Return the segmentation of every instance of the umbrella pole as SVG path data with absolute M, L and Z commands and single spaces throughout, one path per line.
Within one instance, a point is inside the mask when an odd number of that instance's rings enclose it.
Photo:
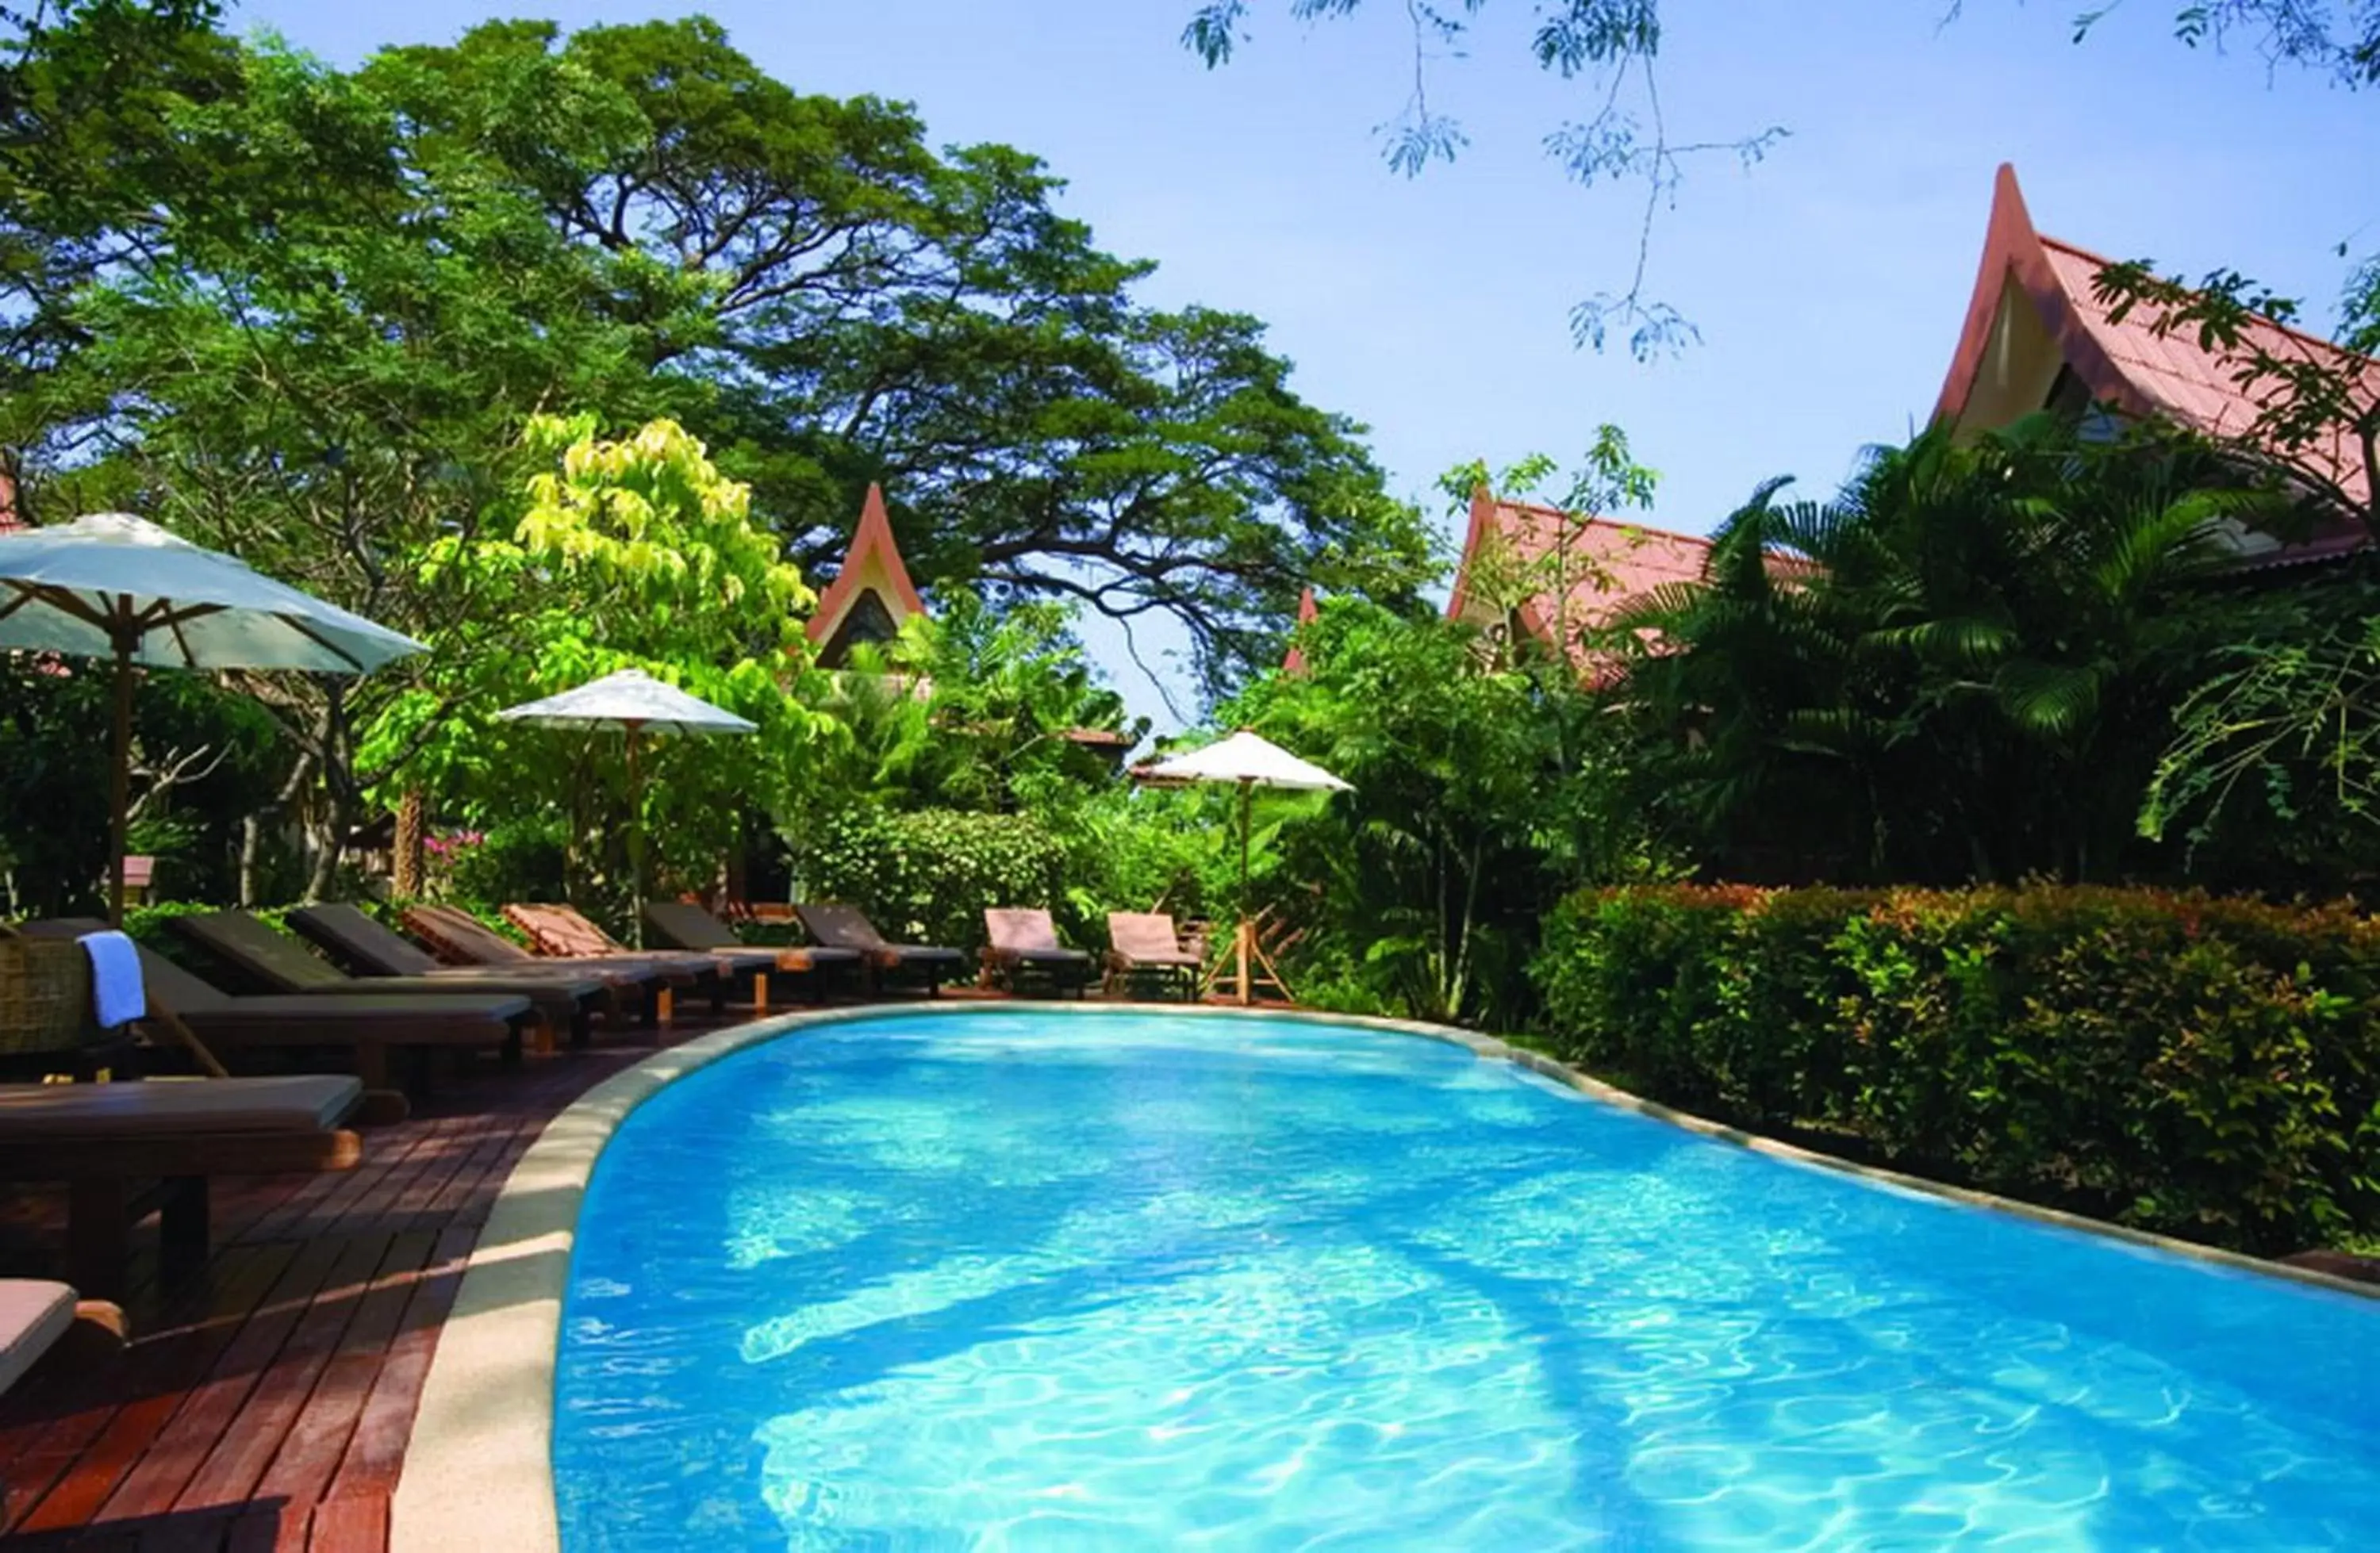
M 625 738 L 625 758 L 630 806 L 628 846 L 632 895 L 631 942 L 638 949 L 644 948 L 645 931 L 642 912 L 644 901 L 644 858 L 641 790 L 638 749 L 638 724 L 631 722 L 624 724 Z
M 1240 783 L 1241 791 L 1240 817 L 1242 835 L 1240 879 L 1240 909 L 1235 945 L 1237 1000 L 1243 1006 L 1252 1002 L 1249 960 L 1254 929 L 1249 912 L 1250 835 L 1253 782 L 1244 781 Z
M 133 673 L 131 643 L 119 637 L 115 645 L 113 722 L 113 759 L 111 774 L 111 803 L 109 921 L 111 928 L 122 927 L 126 892 L 126 852 L 128 837 Z

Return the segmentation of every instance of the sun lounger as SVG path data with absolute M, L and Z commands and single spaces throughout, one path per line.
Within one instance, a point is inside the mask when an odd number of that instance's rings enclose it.
M 208 1180 L 212 1176 L 346 1170 L 361 1159 L 360 1140 L 343 1126 L 364 1104 L 364 1086 L 353 1076 L 315 1074 L 221 1079 L 155 1079 L 117 1083 L 0 1085 L 0 1183 L 67 1183 L 68 1280 L 88 1292 L 113 1298 L 122 1292 L 128 1227 L 152 1210 L 160 1213 L 161 1254 L 169 1273 L 203 1261 L 208 1241 Z
M 629 1004 L 649 1005 L 648 992 L 661 978 L 654 969 L 554 964 L 528 960 L 510 965 L 447 965 L 383 923 L 351 904 L 329 904 L 293 909 L 285 917 L 291 928 L 321 948 L 330 958 L 360 977 L 407 977 L 500 990 L 516 984 L 597 983 L 601 1005 L 614 1017 L 622 1017 Z
M 386 1087 L 392 1049 L 424 1056 L 431 1049 L 498 1049 L 508 1062 L 519 1060 L 523 1029 L 536 1018 L 528 999 L 516 994 L 483 991 L 319 993 L 235 997 L 221 991 L 189 971 L 145 947 L 140 952 L 152 1011 L 167 1008 L 212 1049 L 336 1049 L 348 1055 L 357 1074 L 372 1089 Z M 79 937 L 104 927 L 92 919 L 53 919 L 23 925 L 20 930 L 35 936 Z
M 126 1331 L 123 1312 L 110 1302 L 80 1299 L 69 1284 L 36 1279 L 0 1278 L 0 1394 L 18 1384 L 46 1355 L 85 1346 L 107 1350 L 122 1346 Z M 85 1341 L 75 1341 L 77 1332 L 89 1333 Z M 0 1478 L 0 1497 L 6 1497 L 6 1481 Z
M 662 949 L 631 950 L 616 941 L 574 907 L 562 904 L 514 903 L 501 908 L 507 921 L 522 931 L 539 955 L 565 960 L 599 960 L 634 952 L 666 965 L 674 965 L 691 972 L 709 994 L 714 1010 L 723 1007 L 730 981 L 747 976 L 755 977 L 754 998 L 765 1003 L 765 973 L 774 965 L 773 952 L 742 949 L 729 953 Z
M 1037 985 L 1080 997 L 1094 977 L 1094 962 L 1088 953 L 1062 945 L 1050 913 L 1043 908 L 987 908 L 984 916 L 990 942 L 981 953 L 987 977 L 1014 992 Z
M 1143 985 L 1154 985 L 1162 991 L 1188 1001 L 1195 997 L 1202 964 L 1199 956 L 1183 947 L 1172 916 L 1161 913 L 1111 912 L 1108 916 L 1111 947 L 1107 959 L 1110 990 L 1128 990 Z
M 173 928 L 211 954 L 276 993 L 374 993 L 414 991 L 446 994 L 478 989 L 525 996 L 550 1027 L 567 1030 L 575 1046 L 588 1042 L 592 1009 L 610 1001 L 610 989 L 598 977 L 549 971 L 518 974 L 500 982 L 483 975 L 471 977 L 471 987 L 459 986 L 452 976 L 348 976 L 251 914 L 236 911 L 188 914 L 172 918 Z
M 929 996 L 937 993 L 941 983 L 963 974 L 966 962 L 960 951 L 947 947 L 896 943 L 886 940 L 866 916 L 856 907 L 835 903 L 796 904 L 795 910 L 808 934 L 820 945 L 859 952 L 875 985 L 880 989 L 889 980 L 922 984 Z
M 674 949 L 703 952 L 765 952 L 772 956 L 771 975 L 811 977 L 821 982 L 856 977 L 862 966 L 862 955 L 855 950 L 824 946 L 798 946 L 766 949 L 743 943 L 730 926 L 694 902 L 659 902 L 647 904 L 644 915 L 649 930 Z
M 404 908 L 404 928 L 444 963 L 456 967 L 503 968 L 555 968 L 559 963 L 537 955 L 492 928 L 469 912 L 456 906 L 419 904 Z M 648 1019 L 667 1019 L 673 990 L 695 988 L 702 974 L 672 961 L 635 953 L 575 959 L 565 969 L 592 972 L 640 989 Z

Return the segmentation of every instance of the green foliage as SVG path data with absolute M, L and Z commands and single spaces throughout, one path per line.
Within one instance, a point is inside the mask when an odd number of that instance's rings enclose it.
M 1113 781 L 1111 752 L 1078 742 L 1075 734 L 1107 732 L 1138 740 L 1148 724 L 1127 719 L 1121 698 L 1104 683 L 1074 633 L 1072 610 L 1052 601 L 1025 601 L 996 609 L 977 593 L 956 589 L 941 598 L 932 616 L 909 616 L 895 642 L 856 649 L 851 671 L 833 675 L 830 705 L 850 730 L 855 750 L 826 776 L 832 786 L 812 785 L 801 798 L 829 807 L 862 799 L 907 807 L 1008 810 L 1059 806 Z
M 1651 1097 L 1769 1130 L 1813 1129 L 1916 1172 L 2241 1249 L 2274 1253 L 2380 1227 L 2380 1183 L 2368 1165 L 2380 1136 L 2380 927 L 2345 908 L 2281 908 L 2189 894 L 2034 886 L 1956 892 L 1639 889 L 1580 893 L 1554 914 L 1534 971 L 1545 990 L 1550 1032 L 1567 1057 L 1629 1074 Z
M 12 654 L 0 662 L 0 786 L 9 796 L 0 819 L 0 872 L 10 914 L 43 916 L 98 906 L 103 897 L 110 828 L 112 681 L 105 670 Z M 220 893 L 231 887 L 242 819 L 266 797 L 279 762 L 273 723 L 261 708 L 198 675 L 164 672 L 144 674 L 135 703 L 129 851 L 158 858 L 158 883 L 182 893 Z
M 982 911 L 996 906 L 1059 906 L 1064 902 L 1066 855 L 1062 845 L 1024 817 L 935 809 L 899 813 L 857 808 L 831 819 L 803 843 L 798 860 L 805 899 L 845 902 L 861 906 L 887 937 L 965 947 L 980 946 L 985 937 Z
M 2172 708 L 2227 627 L 2227 602 L 2204 586 L 2218 563 L 2216 523 L 2268 516 L 2282 498 L 2240 479 L 2216 454 L 2150 428 L 2107 441 L 2045 415 L 1966 443 L 1937 426 L 1902 448 L 1880 449 L 1836 502 L 1784 504 L 1772 481 L 1718 532 L 1706 580 L 1660 588 L 1609 626 L 1607 649 L 1632 658 L 1617 698 L 1646 744 L 1644 794 L 1699 837 L 1702 853 L 1740 873 L 1925 882 L 2116 876 L 2139 860 L 2127 851 Z
M 1332 601 L 1301 639 L 1308 672 L 1270 676 L 1221 711 L 1219 722 L 1245 724 L 1354 784 L 1346 795 L 1259 797 L 1259 818 L 1267 825 L 1257 895 L 1303 935 L 1294 955 L 1305 981 L 1366 989 L 1366 1000 L 1430 1018 L 1520 1025 L 1530 1001 L 1522 975 L 1542 912 L 1566 890 L 1584 882 L 1660 877 L 1663 851 L 1625 797 L 1616 725 L 1566 673 L 1541 674 L 1490 660 L 1471 629 L 1433 616 L 1409 619 L 1354 601 Z
M 2356 887 L 2380 862 L 2380 607 L 2369 565 L 2359 560 L 2321 578 L 2235 599 L 2223 613 L 2228 638 L 2211 654 L 2203 680 L 2176 706 L 2173 734 L 2149 782 L 2138 822 L 2142 834 L 2157 840 L 2177 833 L 2187 846 L 2191 871 L 2198 877 L 2265 887 L 2282 880 L 2336 890 Z
M 814 743 L 836 733 L 832 719 L 805 708 L 785 687 L 802 670 L 802 618 L 813 596 L 750 516 L 748 489 L 718 474 L 702 445 L 673 422 L 655 421 L 624 441 L 600 440 L 587 421 L 532 420 L 530 441 L 554 466 L 529 478 L 524 510 L 510 533 L 449 538 L 431 547 L 424 571 L 464 576 L 469 590 L 497 606 L 439 635 L 419 686 L 394 703 L 365 737 L 364 753 L 375 764 L 399 764 L 382 751 L 409 747 L 404 781 L 421 787 L 440 817 L 490 831 L 566 818 L 562 842 L 571 895 L 622 892 L 628 802 L 623 738 L 616 733 L 580 733 L 496 722 L 492 713 L 633 665 L 756 722 L 749 737 L 640 739 L 644 827 L 662 873 L 704 880 L 740 834 L 743 813 L 782 799 L 807 768 Z
M 439 548 L 512 535 L 540 453 L 522 432 L 541 408 L 588 414 L 609 429 L 671 419 L 707 440 L 727 473 L 754 485 L 760 525 L 803 567 L 838 556 L 868 480 L 887 479 L 912 563 L 928 584 L 1175 614 L 1215 681 L 1275 651 L 1276 628 L 1306 580 L 1410 595 L 1427 573 L 1427 529 L 1388 497 L 1353 423 L 1301 401 L 1254 318 L 1210 309 L 1152 310 L 1130 294 L 1148 265 L 1110 255 L 1056 207 L 1061 183 L 1033 157 L 1000 145 L 935 151 L 912 111 L 875 99 L 808 96 L 767 76 L 705 19 L 587 29 L 492 21 L 447 46 L 390 48 L 345 71 L 264 37 L 243 44 L 205 0 L 81 0 L 0 19 L 0 444 L 12 451 L 21 511 L 128 509 L 453 653 L 503 648 L 504 632 L 472 633 L 527 593 L 490 569 L 424 564 Z M 277 675 L 250 686 L 283 722 L 282 762 L 324 889 L 367 789 L 398 777 L 413 743 L 378 738 L 359 767 L 357 739 L 392 715 L 425 722 L 420 692 L 444 663 L 407 663 L 351 685 Z

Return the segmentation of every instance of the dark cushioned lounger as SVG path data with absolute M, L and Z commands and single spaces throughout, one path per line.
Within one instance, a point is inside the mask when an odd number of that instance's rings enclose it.
M 863 956 L 856 950 L 819 945 L 768 948 L 745 944 L 729 925 L 693 902 L 648 903 L 644 912 L 649 931 L 674 948 L 694 951 L 735 952 L 739 954 L 764 953 L 773 957 L 772 971 L 794 976 L 813 975 L 822 977 L 856 975 L 862 967 Z
M 392 1049 L 498 1049 L 509 1062 L 518 1060 L 523 1028 L 536 1017 L 526 997 L 492 991 L 333 993 L 236 997 L 224 993 L 191 972 L 144 947 L 139 952 L 152 1007 L 171 1010 L 212 1048 L 346 1050 L 367 1086 L 381 1088 L 389 1081 L 388 1056 Z M 96 919 L 54 919 L 22 926 L 30 935 L 76 938 L 105 928 Z
M 517 976 L 499 983 L 484 976 L 472 977 L 470 988 L 459 986 L 452 975 L 350 977 L 251 914 L 237 911 L 188 914 L 172 918 L 172 928 L 208 952 L 279 994 L 334 993 L 351 995 L 380 992 L 416 991 L 446 994 L 475 989 L 524 995 L 551 1027 L 568 1031 L 575 1045 L 588 1040 L 592 1011 L 610 1002 L 610 989 L 601 978 L 584 974 L 570 976 L 543 972 Z
M 986 908 L 984 915 L 989 942 L 983 955 L 985 968 L 996 981 L 1014 992 L 1035 984 L 1081 996 L 1095 976 L 1094 963 L 1089 953 L 1062 945 L 1050 913 L 1044 908 Z
M 204 1261 L 208 1240 L 208 1180 L 214 1175 L 346 1170 L 361 1159 L 361 1141 L 343 1126 L 364 1104 L 359 1081 L 343 1074 L 286 1076 L 0 1086 L 0 1182 L 65 1183 L 68 1189 L 68 1278 L 85 1292 L 111 1298 L 122 1293 L 129 1227 L 152 1211 L 160 1214 L 161 1256 L 170 1274 Z
M 861 954 L 880 986 L 887 977 L 922 983 L 929 994 L 937 992 L 941 983 L 964 974 L 967 960 L 958 950 L 947 947 L 891 942 L 885 939 L 859 909 L 835 902 L 796 904 L 795 911 L 806 931 L 821 945 L 856 951 Z

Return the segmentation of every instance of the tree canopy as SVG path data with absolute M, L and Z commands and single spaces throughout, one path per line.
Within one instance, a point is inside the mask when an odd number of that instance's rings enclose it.
M 926 584 L 1074 601 L 1122 620 L 1167 613 L 1186 626 L 1212 684 L 1267 656 L 1305 583 L 1409 594 L 1427 572 L 1427 528 L 1390 499 L 1354 423 L 1304 402 L 1257 319 L 1220 309 L 1152 309 L 1133 296 L 1150 265 L 1109 254 L 1058 206 L 1063 184 L 1032 155 L 997 144 L 937 149 L 904 104 L 806 94 L 766 75 L 704 18 L 583 29 L 491 21 L 449 46 L 391 48 L 344 72 L 273 42 L 237 42 L 201 0 L 80 0 L 16 27 L 0 76 L 0 284 L 13 328 L 0 367 L 18 387 L 0 422 L 36 503 L 79 504 L 103 491 L 419 635 L 462 606 L 397 560 L 446 534 L 505 521 L 519 488 L 518 433 L 529 414 L 590 412 L 615 431 L 666 416 L 704 440 L 805 569 L 835 559 L 868 480 L 884 482 L 906 555 Z

